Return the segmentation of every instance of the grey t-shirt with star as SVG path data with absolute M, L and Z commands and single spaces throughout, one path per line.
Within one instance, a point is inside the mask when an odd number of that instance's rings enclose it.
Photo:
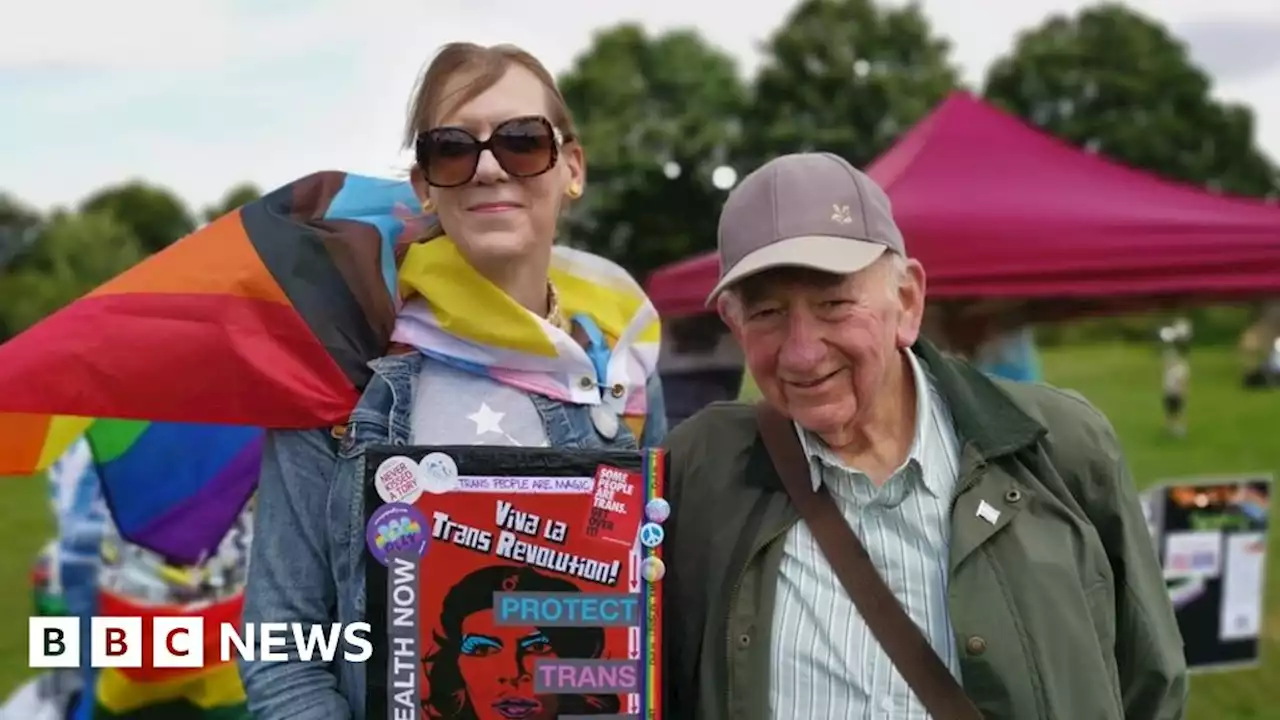
M 486 376 L 459 370 L 440 362 L 430 361 L 424 363 L 416 388 L 411 417 L 412 443 L 416 445 L 486 445 L 532 447 L 547 447 L 549 443 L 541 416 L 527 393 Z

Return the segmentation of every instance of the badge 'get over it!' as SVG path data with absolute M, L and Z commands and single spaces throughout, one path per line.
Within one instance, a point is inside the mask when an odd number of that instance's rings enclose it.
M 634 545 L 641 521 L 640 512 L 636 511 L 637 504 L 630 500 L 642 491 L 642 475 L 607 465 L 599 465 L 594 476 L 594 489 L 585 533 L 587 537 L 619 544 L 629 548 Z

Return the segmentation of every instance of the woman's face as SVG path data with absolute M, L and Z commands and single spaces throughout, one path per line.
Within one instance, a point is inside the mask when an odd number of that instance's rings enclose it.
M 554 240 L 561 205 L 571 185 L 583 186 L 583 155 L 577 142 L 562 145 L 556 165 L 547 172 L 531 178 L 513 178 L 499 164 L 490 150 L 482 153 L 473 179 L 462 186 L 445 188 L 428 186 L 420 168 L 413 170 L 414 185 L 420 197 L 430 197 L 443 228 L 474 267 L 502 269 L 506 264 L 531 256 L 536 251 L 548 252 Z M 505 121 L 524 116 L 552 117 L 546 88 L 533 73 L 518 65 L 512 65 L 501 80 L 468 102 L 435 119 L 432 127 L 460 127 L 482 141 L 488 139 L 493 129 Z M 465 71 L 452 77 L 441 96 L 447 99 L 472 79 Z
M 479 720 L 538 720 L 557 717 L 556 695 L 535 696 L 533 676 L 536 659 L 557 657 L 549 639 L 534 627 L 496 626 L 492 609 L 473 613 L 464 619 L 461 630 L 458 665 L 469 700 Z

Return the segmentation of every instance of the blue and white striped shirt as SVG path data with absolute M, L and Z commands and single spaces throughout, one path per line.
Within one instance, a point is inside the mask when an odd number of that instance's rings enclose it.
M 865 474 L 845 465 L 821 440 L 796 426 L 809 460 L 815 490 L 824 482 L 883 578 L 954 675 L 959 679 L 959 658 L 947 607 L 947 584 L 950 505 L 958 479 L 959 447 L 948 407 L 915 355 L 907 351 L 917 392 L 916 430 L 907 461 L 878 489 Z M 802 521 L 787 534 L 778 582 L 771 644 L 770 705 L 772 717 L 782 720 L 838 720 L 859 719 L 928 720 L 929 716 L 866 626 L 806 526 Z

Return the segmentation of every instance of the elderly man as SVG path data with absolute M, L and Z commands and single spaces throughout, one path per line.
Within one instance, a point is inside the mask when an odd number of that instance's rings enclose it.
M 1182 643 L 1146 524 L 1114 432 L 1106 419 L 1080 396 L 1044 386 L 993 381 L 918 337 L 925 301 L 925 270 L 907 254 L 885 193 L 869 178 L 833 154 L 799 154 L 775 159 L 744 179 L 725 203 L 718 230 L 722 278 L 712 294 L 764 396 L 763 408 L 723 402 L 704 409 L 669 434 L 671 518 L 667 522 L 666 624 L 668 717 L 704 720 L 831 720 L 848 718 L 1062 720 L 1182 718 L 1188 688 Z M 815 519 L 818 506 L 829 508 L 845 538 Z M 846 582 L 854 556 L 868 558 L 861 581 Z M 886 602 L 850 599 L 878 585 Z

